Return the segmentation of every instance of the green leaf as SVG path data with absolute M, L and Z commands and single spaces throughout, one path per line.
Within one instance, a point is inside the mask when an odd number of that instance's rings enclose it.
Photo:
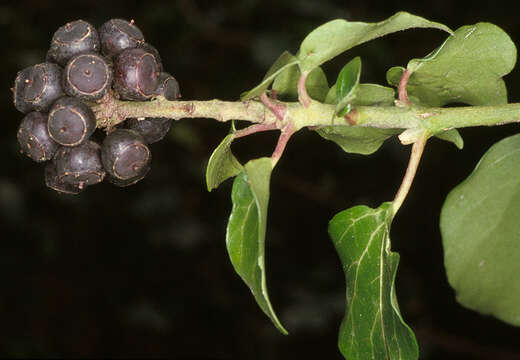
M 391 106 L 394 104 L 395 96 L 395 91 L 394 89 L 376 84 L 370 84 L 359 84 L 355 91 L 355 95 L 352 101 L 352 106 Z M 333 85 L 330 89 L 325 100 L 325 103 L 330 104 L 337 104 L 336 89 L 336 85 Z
M 206 183 L 209 192 L 216 188 L 227 179 L 235 176 L 243 170 L 242 166 L 231 152 L 230 146 L 234 138 L 234 133 L 228 134 L 213 152 L 209 160 L 206 170 Z
M 378 150 L 386 139 L 403 131 L 399 129 L 389 129 L 371 128 L 352 126 L 327 126 L 316 129 L 316 132 L 325 139 L 336 142 L 345 152 L 367 155 L 371 154 Z M 352 106 L 392 106 L 395 98 L 395 91 L 390 88 L 374 84 L 359 84 L 356 89 L 352 102 Z M 336 89 L 336 84 L 329 91 L 324 103 L 333 104 L 337 104 Z
M 436 50 L 423 59 L 412 59 L 406 67 L 412 72 L 407 87 L 408 94 L 413 103 L 414 98 L 424 105 L 438 107 L 451 103 L 465 103 L 471 105 L 495 105 L 507 103 L 507 91 L 502 77 L 512 70 L 516 61 L 516 47 L 507 34 L 497 26 L 489 23 L 479 23 L 475 25 L 461 27 Z M 401 73 L 404 69 L 396 67 L 389 70 L 387 74 L 387 80 L 393 85 L 397 87 Z
M 247 162 L 244 169 L 235 179 L 232 191 L 232 198 L 233 206 L 227 227 L 226 242 L 228 253 L 235 270 L 251 290 L 259 306 L 283 334 L 288 334 L 281 324 L 276 315 L 269 300 L 266 283 L 265 258 L 265 244 L 267 213 L 269 198 L 269 185 L 272 168 L 272 162 L 270 158 L 261 158 Z
M 247 100 L 258 96 L 265 92 L 274 80 L 276 76 L 286 69 L 292 67 L 298 63 L 298 59 L 297 59 L 289 52 L 285 50 L 279 57 L 271 67 L 268 71 L 261 83 L 254 88 L 241 94 L 241 100 Z
M 341 324 L 338 343 L 341 352 L 346 359 L 353 360 L 405 359 L 409 360 L 418 358 L 418 347 L 414 334 L 401 317 L 395 293 L 395 279 L 400 255 L 391 251 L 389 234 L 393 215 L 392 203 L 384 203 L 377 210 L 364 206 L 357 206 L 339 213 L 329 222 L 329 232 L 339 256 L 345 273 L 347 288 L 346 293 L 347 307 L 345 316 Z
M 301 72 L 298 67 L 293 66 L 283 70 L 275 79 L 272 86 L 273 90 L 276 90 L 278 99 L 285 101 L 297 101 L 298 99 L 297 85 Z M 318 101 L 323 102 L 329 90 L 328 82 L 325 74 L 321 68 L 317 66 L 308 76 L 306 82 L 307 93 L 314 99 Z
M 355 126 L 351 127 L 338 125 L 339 126 L 328 126 L 317 129 L 316 131 L 319 135 L 328 140 L 333 141 L 341 147 L 346 152 L 367 155 L 371 154 L 378 150 L 386 139 L 402 132 L 400 129 L 391 129 L 369 128 Z
M 459 150 L 463 149 L 464 143 L 464 142 L 460 134 L 457 129 L 449 129 L 451 130 L 444 131 L 437 134 L 435 136 L 440 139 L 446 141 L 453 143 Z
M 336 19 L 322 25 L 311 32 L 303 41 L 297 56 L 300 61 L 300 67 L 302 71 L 309 71 L 329 60 L 335 57 L 343 52 L 363 43 L 391 33 L 412 28 L 437 28 L 451 33 L 450 29 L 444 25 L 404 12 L 399 12 L 384 21 L 376 23 L 350 22 L 342 19 Z
M 457 300 L 464 306 L 485 314 L 490 314 L 512 325 L 520 326 L 520 248 L 519 244 L 520 224 L 519 218 L 520 210 L 520 134 L 502 140 L 491 147 L 482 158 L 470 176 L 450 192 L 443 206 L 440 219 L 440 225 L 443 243 L 445 264 L 448 280 L 456 292 Z
M 338 76 L 336 84 L 336 98 L 338 103 L 336 107 L 336 114 L 343 116 L 351 110 L 351 101 L 355 98 L 357 86 L 359 85 L 361 70 L 361 57 L 355 57 L 343 67 Z

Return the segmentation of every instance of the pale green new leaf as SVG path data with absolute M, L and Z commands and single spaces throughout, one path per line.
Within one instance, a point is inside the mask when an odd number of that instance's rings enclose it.
M 429 21 L 423 18 L 404 12 L 399 12 L 384 21 L 376 23 L 352 22 L 340 19 L 333 20 L 313 30 L 303 41 L 297 56 L 300 61 L 300 68 L 304 71 L 309 71 L 340 54 L 345 51 L 363 43 L 391 33 L 412 28 L 437 28 L 451 33 L 449 28 L 439 23 Z
M 230 132 L 213 152 L 206 168 L 206 183 L 209 192 L 216 188 L 227 179 L 235 176 L 243 170 L 242 166 L 232 153 L 230 147 L 235 135 Z
M 382 86 L 377 84 L 362 83 L 357 86 L 355 91 L 355 95 L 352 101 L 352 106 L 390 106 L 394 105 L 395 95 L 395 90 L 389 87 Z M 333 85 L 329 91 L 324 102 L 328 104 L 337 104 L 336 85 Z
M 502 77 L 512 70 L 516 61 L 516 47 L 508 35 L 501 29 L 495 25 L 488 23 L 479 23 L 475 25 L 461 27 L 451 36 L 433 53 L 422 59 L 414 59 L 409 62 L 407 67 L 412 73 L 408 81 L 407 90 L 410 99 L 424 105 L 438 107 L 451 103 L 465 103 L 471 105 L 495 105 L 507 103 L 507 91 Z M 387 74 L 387 79 L 391 85 L 397 86 L 404 68 L 395 67 L 390 69 Z
M 352 102 L 356 95 L 356 90 L 359 84 L 361 72 L 361 57 L 355 57 L 343 67 L 338 76 L 336 83 L 336 95 L 338 104 L 337 104 L 335 112 L 340 116 L 344 116 L 351 110 Z
M 456 292 L 457 300 L 464 306 L 482 313 L 492 315 L 512 325 L 520 326 L 520 223 L 519 219 L 520 209 L 520 134 L 499 141 L 488 150 L 469 177 L 450 192 L 443 206 L 440 219 L 446 271 L 449 282 Z
M 241 173 L 235 179 L 232 191 L 232 201 L 233 205 L 227 228 L 226 239 L 227 250 L 235 270 L 251 290 L 259 306 L 281 332 L 287 335 L 287 332 L 281 324 L 271 305 L 268 294 L 266 282 L 265 259 L 265 243 L 270 176 L 272 169 L 272 161 L 269 157 L 248 161 Z
M 262 82 L 252 89 L 241 94 L 241 100 L 247 100 L 256 97 L 260 95 L 267 90 L 278 74 L 279 74 L 286 69 L 296 65 L 299 61 L 289 52 L 285 50 L 279 57 L 271 67 L 266 74 Z
M 357 206 L 339 213 L 329 222 L 329 232 L 341 261 L 345 275 L 347 287 L 346 292 L 346 312 L 340 327 L 338 345 L 343 356 L 349 360 L 378 360 L 383 359 L 398 360 L 413 360 L 418 358 L 418 347 L 414 334 L 402 318 L 395 293 L 395 279 L 400 256 L 390 249 L 390 228 L 393 216 L 392 203 L 384 203 L 377 210 L 364 206 Z

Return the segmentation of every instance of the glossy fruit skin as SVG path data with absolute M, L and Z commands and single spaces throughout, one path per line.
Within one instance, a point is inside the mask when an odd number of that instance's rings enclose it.
M 135 48 L 140 44 L 144 43 L 144 37 L 140 29 L 131 21 L 120 19 L 111 19 L 103 24 L 99 29 L 99 33 L 102 51 L 105 56 L 111 58 L 117 55 L 122 51 L 129 48 Z
M 177 80 L 173 76 L 165 72 L 159 74 L 158 85 L 155 91 L 155 95 L 159 95 L 164 96 L 167 100 L 174 101 L 180 98 L 181 96 L 179 88 L 179 84 Z
M 122 99 L 140 101 L 147 100 L 153 97 L 158 84 L 159 66 L 153 54 L 143 49 L 137 48 L 125 50 L 118 55 L 114 62 L 114 76 L 113 87 L 120 95 Z
M 124 122 L 126 128 L 137 131 L 144 139 L 146 143 L 151 144 L 157 142 L 161 140 L 166 136 L 170 129 L 173 121 L 172 119 L 162 118 L 146 118 L 142 119 L 130 118 Z
M 158 51 L 155 47 L 150 44 L 146 42 L 143 43 L 138 45 L 137 47 L 142 49 L 150 53 L 154 56 L 156 61 L 158 65 L 158 71 L 161 72 L 163 71 L 163 67 L 162 60 Z
M 151 161 L 151 153 L 146 144 L 142 136 L 136 131 L 127 129 L 117 129 L 105 137 L 102 146 L 101 158 L 105 169 L 112 177 L 118 181 L 124 182 L 136 179 L 140 180 L 148 172 Z
M 103 97 L 109 90 L 112 84 L 113 75 L 110 63 L 102 55 L 92 52 L 75 55 L 71 58 L 66 65 L 63 72 L 63 89 L 67 95 L 77 97 L 86 101 L 94 101 Z
M 48 116 L 46 113 L 38 112 L 29 112 L 22 120 L 18 128 L 17 137 L 22 154 L 23 153 L 36 162 L 41 162 L 51 160 L 56 152 L 59 146 L 50 136 L 47 128 Z
M 100 145 L 93 141 L 89 140 L 82 144 L 74 147 L 60 147 L 56 153 L 53 161 L 59 181 L 65 184 L 73 185 L 82 189 L 87 186 L 99 183 L 103 180 L 106 174 L 101 162 Z
M 85 104 L 78 98 L 65 96 L 59 99 L 54 103 L 49 112 L 48 127 L 48 131 L 52 139 L 63 146 L 77 146 L 85 142 L 92 134 L 96 128 L 96 119 L 94 114 L 90 107 Z
M 77 20 L 68 23 L 59 28 L 55 33 L 53 37 L 46 57 L 47 61 L 56 63 L 62 66 L 65 66 L 69 59 L 75 55 L 87 52 L 99 52 L 100 48 L 100 40 L 96 29 L 90 24 L 83 20 Z
M 80 188 L 80 186 L 67 183 L 63 182 L 61 177 L 57 173 L 56 168 L 56 164 L 53 162 L 49 162 L 45 167 L 44 173 L 44 177 L 46 186 L 60 193 L 73 194 L 77 194 L 84 190 L 84 187 Z
M 13 89 L 14 97 L 14 104 L 17 110 L 23 113 L 27 113 L 31 111 L 47 111 L 54 101 L 63 96 L 62 83 L 62 68 L 55 64 L 46 62 L 34 65 L 26 68 L 18 72 Z

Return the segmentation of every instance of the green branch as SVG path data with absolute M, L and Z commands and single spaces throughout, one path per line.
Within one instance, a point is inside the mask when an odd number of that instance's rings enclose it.
M 168 101 L 163 98 L 159 98 L 148 102 L 138 102 L 122 101 L 111 98 L 93 106 L 98 119 L 98 127 L 112 127 L 128 118 L 160 117 L 178 120 L 184 118 L 208 118 L 223 122 L 233 120 L 242 120 L 262 124 L 276 124 L 276 128 L 282 128 L 290 122 L 294 125 L 296 130 L 306 127 L 316 127 L 336 125 L 351 126 L 344 117 L 335 116 L 335 106 L 312 101 L 307 108 L 298 103 L 280 103 L 286 106 L 287 111 L 284 119 L 279 119 L 259 101 L 252 100 L 232 102 L 216 100 L 202 101 Z M 423 129 L 433 134 L 450 129 L 477 126 L 492 126 L 520 122 L 520 104 L 507 104 L 494 106 L 472 106 L 452 108 L 426 108 L 387 106 L 359 106 L 349 114 L 349 122 L 358 126 L 391 129 Z

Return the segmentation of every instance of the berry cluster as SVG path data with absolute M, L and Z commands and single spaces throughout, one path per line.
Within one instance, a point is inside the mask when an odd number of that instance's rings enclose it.
M 128 119 L 115 129 L 111 129 L 100 145 L 91 138 L 96 129 L 96 117 L 90 107 L 109 93 L 124 100 L 144 101 L 160 95 L 169 100 L 177 100 L 180 96 L 178 83 L 174 77 L 163 71 L 162 63 L 157 50 L 145 41 L 142 33 L 134 23 L 119 19 L 111 19 L 97 30 L 90 24 L 82 20 L 73 21 L 59 28 L 53 36 L 45 62 L 25 68 L 17 74 L 13 90 L 15 107 L 25 115 L 19 126 L 17 137 L 22 152 L 37 163 L 50 160 L 45 167 L 45 184 L 58 192 L 76 194 L 90 185 L 100 183 L 105 177 L 116 186 L 129 186 L 142 179 L 150 169 L 151 155 L 148 145 L 162 139 L 170 129 L 172 120 L 162 118 Z

